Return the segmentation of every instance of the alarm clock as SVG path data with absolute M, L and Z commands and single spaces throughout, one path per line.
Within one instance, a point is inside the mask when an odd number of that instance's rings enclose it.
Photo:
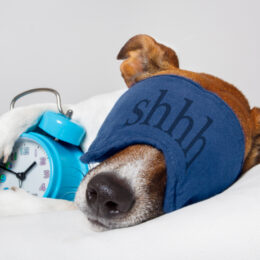
M 36 125 L 25 133 L 20 136 L 16 142 L 7 163 L 0 162 L 0 189 L 8 189 L 13 186 L 21 188 L 34 195 L 42 197 L 54 198 L 70 200 L 74 200 L 76 191 L 82 179 L 88 171 L 88 165 L 81 162 L 80 158 L 83 153 L 79 147 L 86 135 L 85 128 L 70 119 L 73 111 L 69 110 L 65 115 L 62 108 L 59 94 L 55 89 L 41 88 L 38 89 L 31 89 L 16 96 L 11 103 L 11 109 L 13 109 L 15 101 L 23 96 L 33 92 L 44 91 L 53 92 L 56 96 L 58 109 L 59 113 L 48 111 L 43 114 Z

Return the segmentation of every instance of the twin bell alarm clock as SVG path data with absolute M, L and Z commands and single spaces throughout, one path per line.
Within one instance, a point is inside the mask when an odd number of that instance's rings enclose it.
M 56 90 L 47 88 L 38 88 L 29 90 L 18 95 L 11 101 L 11 109 L 13 109 L 16 101 L 20 98 L 30 93 L 42 91 L 47 91 L 56 95 L 57 105 L 59 113 L 48 111 L 42 115 L 35 127 L 22 134 L 16 142 L 12 152 L 7 163 L 0 162 L 0 189 L 8 189 L 12 187 L 19 187 L 34 195 L 42 197 L 65 199 L 73 201 L 75 196 L 76 191 L 82 179 L 88 171 L 88 165 L 81 162 L 80 158 L 83 153 L 79 146 L 85 137 L 86 133 L 84 128 L 71 120 L 73 110 L 68 110 L 66 115 L 62 108 L 60 95 Z

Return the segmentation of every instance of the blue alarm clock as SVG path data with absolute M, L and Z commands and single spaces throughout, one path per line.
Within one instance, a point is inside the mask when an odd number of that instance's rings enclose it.
M 79 146 L 85 137 L 86 133 L 84 128 L 71 120 L 72 111 L 70 110 L 65 114 L 62 108 L 60 96 L 56 90 L 47 88 L 40 88 L 26 91 L 16 96 L 11 103 L 11 110 L 14 106 L 16 100 L 23 96 L 33 92 L 44 91 L 50 91 L 56 95 L 57 102 L 59 113 L 49 111 L 45 112 L 36 125 L 27 132 L 22 134 L 16 142 L 8 162 L 4 164 L 0 162 L 0 189 L 7 189 L 13 186 L 21 188 L 34 195 L 43 197 L 56 198 L 74 201 L 75 193 L 82 179 L 88 171 L 88 165 L 81 162 L 80 158 L 83 153 Z

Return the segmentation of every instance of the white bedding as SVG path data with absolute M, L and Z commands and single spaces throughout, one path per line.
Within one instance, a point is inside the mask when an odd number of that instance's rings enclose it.
M 84 216 L 78 210 L 53 212 L 31 215 L 4 217 L 0 218 L 0 260 L 15 259 L 93 259 L 132 259 L 176 259 L 180 260 L 227 259 L 246 259 L 251 260 L 260 259 L 260 165 L 251 170 L 236 183 L 223 193 L 205 201 L 187 207 L 139 225 L 134 227 L 100 233 L 90 230 L 88 223 Z
M 180 260 L 227 259 L 246 259 L 251 260 L 260 259 L 260 166 L 254 168 L 235 184 L 223 193 L 205 201 L 187 207 L 139 225 L 134 227 L 98 233 L 90 230 L 85 217 L 77 210 L 72 211 L 54 212 L 35 215 L 7 217 L 1 219 L 0 224 L 1 235 L 0 240 L 0 259 L 105 259 L 176 259 Z

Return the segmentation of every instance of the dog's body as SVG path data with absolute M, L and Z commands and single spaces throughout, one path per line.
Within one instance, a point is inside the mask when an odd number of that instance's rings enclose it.
M 232 85 L 214 76 L 203 73 L 197 73 L 180 69 L 178 59 L 174 51 L 158 43 L 150 37 L 143 35 L 138 35 L 129 40 L 121 50 L 117 58 L 126 60 L 121 64 L 121 71 L 126 83 L 129 87 L 139 81 L 152 76 L 164 74 L 172 74 L 182 76 L 190 79 L 196 82 L 203 87 L 203 88 L 216 94 L 230 106 L 237 116 L 243 129 L 246 144 L 244 169 L 243 172 L 249 169 L 259 162 L 259 158 L 256 158 L 258 154 L 258 149 L 254 146 L 257 142 L 257 138 L 260 132 L 259 125 L 259 119 L 260 113 L 258 108 L 253 108 L 251 111 L 248 101 L 241 92 Z
M 79 187 L 76 197 L 76 203 L 92 223 L 106 229 L 122 227 L 133 225 L 162 214 L 162 208 L 166 177 L 166 166 L 162 152 L 148 145 L 135 144 L 125 148 L 109 158 L 90 171 Z M 149 36 L 139 35 L 130 39 L 121 50 L 118 56 L 119 59 L 125 59 L 121 66 L 122 75 L 128 87 L 139 81 L 156 75 L 167 74 L 179 75 L 194 81 L 207 90 L 213 92 L 226 102 L 236 115 L 242 127 L 245 139 L 245 147 L 243 173 L 260 162 L 258 147 L 260 140 L 260 113 L 258 108 L 250 109 L 248 102 L 241 92 L 229 83 L 210 75 L 202 73 L 196 73 L 179 69 L 178 59 L 174 51 L 157 42 Z M 0 129 L 1 133 L 0 145 L 3 158 L 8 158 L 14 142 L 20 134 L 33 124 L 36 119 L 46 110 L 53 109 L 53 105 L 17 109 L 4 115 L 0 120 L 1 126 L 5 125 L 5 129 Z M 124 91 L 120 91 L 109 103 L 95 100 L 95 105 L 92 101 L 92 106 L 97 108 L 94 115 L 90 105 L 91 101 L 72 107 L 74 111 L 73 119 L 78 121 L 88 129 L 88 138 L 82 146 L 83 151 L 87 151 L 89 145 L 95 137 L 99 127 L 117 98 Z M 28 118 L 18 123 L 16 119 L 26 112 Z M 96 124 L 96 113 L 103 113 L 103 117 L 99 115 L 100 121 Z M 68 208 L 67 204 L 62 208 Z M 102 97 L 107 100 L 107 96 Z M 106 108 L 102 107 L 106 103 Z M 15 131 L 10 133 L 10 129 Z

